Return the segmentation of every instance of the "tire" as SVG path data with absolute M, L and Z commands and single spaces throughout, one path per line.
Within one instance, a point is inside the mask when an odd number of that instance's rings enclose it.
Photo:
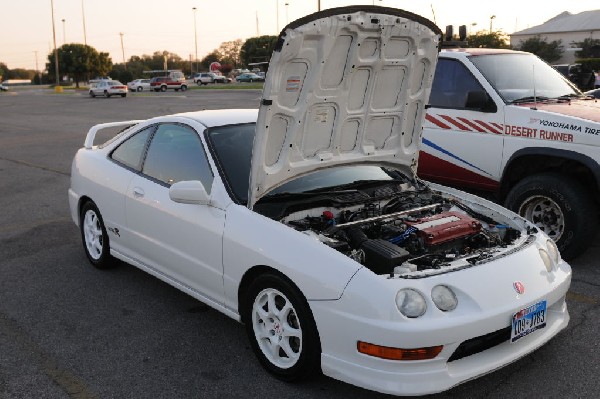
M 181 91 L 184 92 L 187 90 L 187 86 L 186 85 L 182 85 L 181 87 Z
M 175 92 L 178 92 L 180 89 L 177 88 L 173 90 L 177 91 Z
M 84 250 L 88 259 L 93 266 L 100 269 L 106 269 L 114 266 L 114 259 L 110 254 L 110 242 L 103 221 L 102 217 L 94 202 L 88 201 L 82 207 L 80 215 L 80 231 Z
M 166 92 L 167 90 L 167 86 L 161 86 L 160 89 L 161 92 Z
M 126 97 L 126 94 L 121 94 L 121 97 L 124 98 Z
M 531 221 L 541 230 L 550 236 L 557 244 L 563 258 L 572 259 L 583 252 L 591 243 L 597 229 L 597 210 L 588 191 L 580 183 L 560 174 L 552 173 L 545 173 L 526 177 L 514 186 L 506 197 L 505 206 Z
M 253 83 L 253 79 L 250 79 L 249 82 L 252 83 Z
M 106 98 L 110 98 L 111 95 L 109 94 L 107 90 L 104 91 L 104 95 Z
M 264 368 L 278 378 L 285 381 L 297 381 L 308 377 L 316 371 L 320 371 L 320 360 L 321 350 L 318 332 L 307 301 L 295 286 L 282 276 L 277 274 L 265 274 L 253 281 L 246 292 L 242 314 L 246 329 L 253 351 Z M 280 313 L 285 304 L 285 314 Z M 276 344 L 270 344 L 275 340 Z
M 142 86 L 138 86 L 140 87 L 137 87 L 137 92 L 142 92 L 143 91 L 143 87 Z
M 92 93 L 94 92 L 90 90 L 89 92 L 89 96 L 93 98 L 97 97 L 96 96 L 95 93 Z
M 201 81 L 197 81 L 196 83 L 199 87 L 200 85 L 201 87 L 202 83 Z

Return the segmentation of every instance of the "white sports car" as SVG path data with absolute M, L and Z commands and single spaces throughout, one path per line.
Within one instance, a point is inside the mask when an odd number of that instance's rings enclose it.
M 475 196 L 418 180 L 415 173 L 423 119 L 442 32 L 428 20 L 404 11 L 382 7 L 355 6 L 328 10 L 302 18 L 285 27 L 272 56 L 259 110 L 204 111 L 93 126 L 73 162 L 69 200 L 73 221 L 80 227 L 84 250 L 93 266 L 107 268 L 115 257 L 136 266 L 245 324 L 251 345 L 264 368 L 283 380 L 296 380 L 319 370 L 331 377 L 372 390 L 401 395 L 425 394 L 442 391 L 508 364 L 540 347 L 567 326 L 569 319 L 565 298 L 571 279 L 571 267 L 562 260 L 555 244 L 533 225 L 512 212 Z M 93 145 L 98 129 L 123 125 L 126 129 L 105 144 Z

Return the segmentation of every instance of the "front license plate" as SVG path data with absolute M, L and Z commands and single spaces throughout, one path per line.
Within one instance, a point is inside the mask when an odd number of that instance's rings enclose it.
M 546 326 L 546 301 L 544 300 L 520 310 L 513 315 L 512 320 L 511 342 L 514 342 L 523 337 L 533 332 Z

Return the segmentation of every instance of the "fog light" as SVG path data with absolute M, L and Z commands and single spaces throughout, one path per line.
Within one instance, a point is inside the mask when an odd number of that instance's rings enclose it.
M 546 243 L 547 249 L 548 254 L 549 254 L 551 259 L 553 260 L 555 264 L 558 264 L 560 260 L 560 253 L 556 244 L 553 240 L 549 239 L 548 239 Z
M 407 317 L 414 318 L 422 316 L 425 312 L 427 307 L 425 299 L 422 294 L 417 291 L 413 289 L 407 288 L 399 291 L 396 296 L 396 304 L 401 313 Z
M 551 272 L 553 268 L 553 263 L 550 256 L 547 251 L 543 249 L 539 249 L 539 253 L 548 272 Z
M 440 310 L 445 312 L 450 311 L 456 308 L 457 304 L 457 300 L 456 296 L 452 290 L 448 287 L 444 285 L 437 285 L 432 289 L 431 293 L 432 299 L 434 303 Z
M 434 358 L 442 351 L 443 346 L 438 346 L 418 348 L 406 349 L 389 347 L 377 345 L 360 341 L 357 341 L 357 348 L 358 352 L 371 356 L 391 360 L 425 360 Z

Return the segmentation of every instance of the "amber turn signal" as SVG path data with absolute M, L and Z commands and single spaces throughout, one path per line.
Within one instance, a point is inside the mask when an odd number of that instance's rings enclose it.
M 389 360 L 425 360 L 434 358 L 442 351 L 443 346 L 438 346 L 419 348 L 404 349 L 400 348 L 395 348 L 377 345 L 360 341 L 357 341 L 357 348 L 358 352 L 368 355 Z

